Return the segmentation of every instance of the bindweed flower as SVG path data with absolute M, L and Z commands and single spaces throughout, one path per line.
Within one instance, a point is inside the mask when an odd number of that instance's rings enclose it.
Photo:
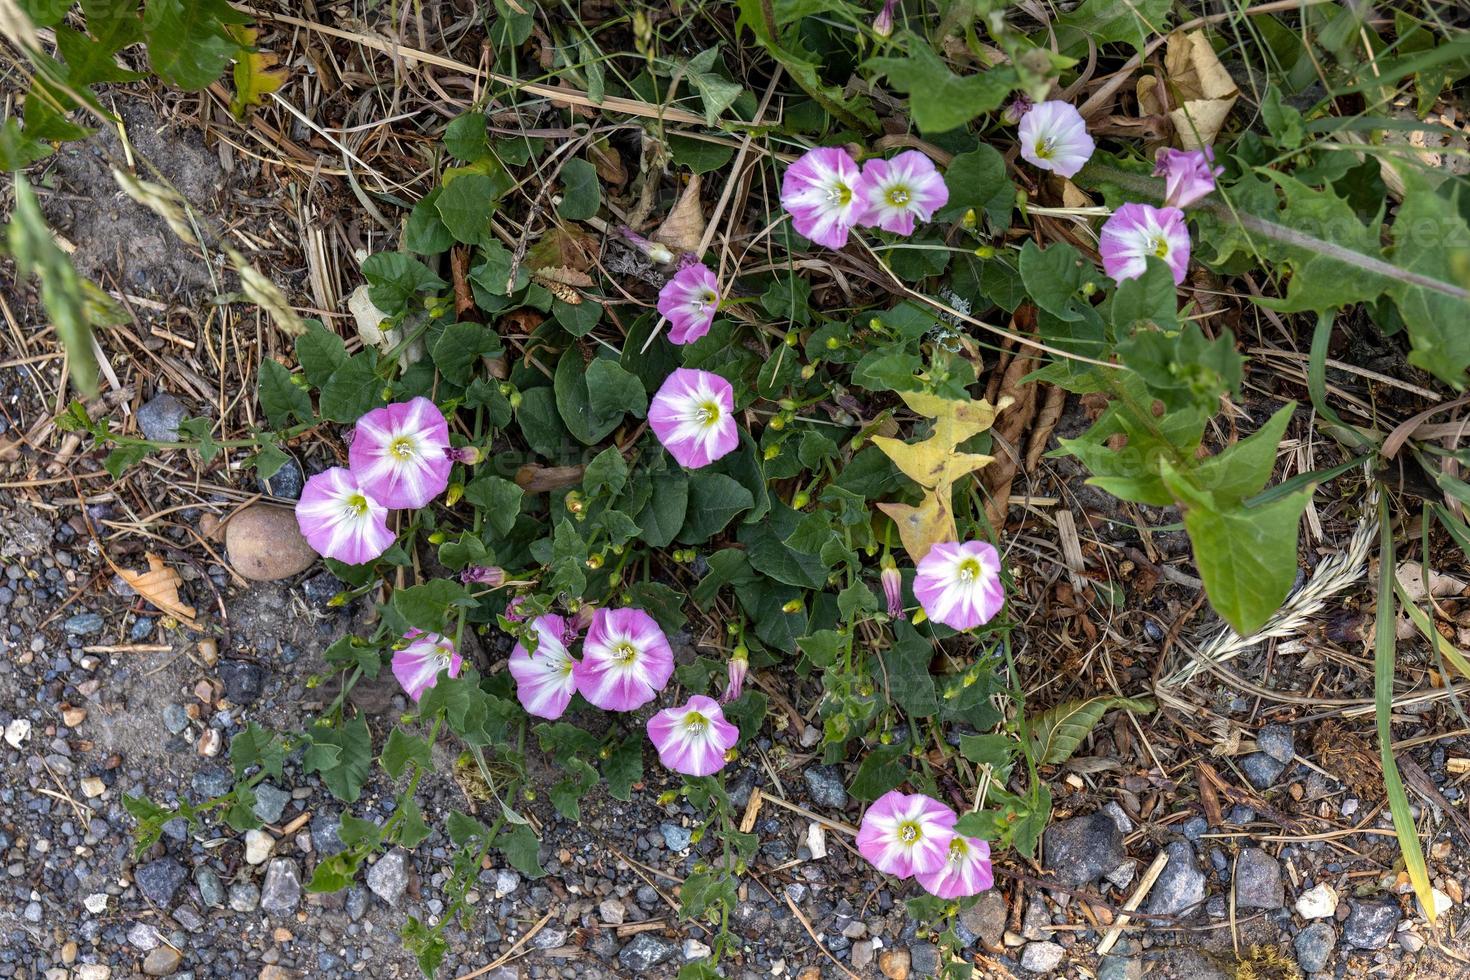
M 887 38 L 891 36 L 894 28 L 894 10 L 897 4 L 897 0 L 884 0 L 881 8 L 874 20 L 872 26 L 874 34 L 881 38 Z
M 889 160 L 873 159 L 864 163 L 857 192 L 864 206 L 859 223 L 903 235 L 910 235 L 914 231 L 915 219 L 926 221 L 948 202 L 948 190 L 944 180 L 928 156 L 916 150 L 907 150 Z
M 642 610 L 633 608 L 609 609 L 596 609 L 583 649 L 582 658 L 574 667 L 575 687 L 587 701 L 600 708 L 615 711 L 630 711 L 648 703 L 666 686 L 674 671 L 673 653 L 665 635 L 651 616 Z
M 699 370 L 678 368 L 668 377 L 653 398 L 649 407 L 648 420 L 658 440 L 680 465 L 690 469 L 701 468 L 737 448 L 739 436 L 735 418 L 733 389 L 729 382 L 715 374 Z
M 1102 226 L 1099 236 L 1099 249 L 1105 272 L 1117 282 L 1142 276 L 1146 270 L 1149 255 L 1161 259 L 1170 267 L 1176 286 L 1184 280 L 1189 262 L 1191 244 L 1183 212 L 1174 207 L 1156 208 L 1146 204 L 1128 203 L 1119 207 Z
M 387 525 L 387 507 L 361 488 L 349 469 L 334 467 L 312 476 L 306 483 L 295 509 L 299 528 L 311 547 L 321 555 L 352 565 L 364 564 L 382 555 L 394 541 L 394 535 Z
M 749 650 L 744 644 L 740 644 L 734 649 L 727 663 L 727 681 L 726 688 L 718 699 L 721 704 L 729 703 L 741 697 L 743 690 L 743 684 L 749 668 Z
M 694 695 L 684 705 L 659 711 L 647 722 L 647 732 L 658 752 L 660 762 L 667 768 L 686 775 L 697 776 L 710 775 L 724 767 L 726 753 L 738 742 L 738 729 L 726 720 L 719 704 L 706 696 Z
M 462 665 L 462 658 L 452 642 L 439 634 L 410 629 L 403 639 L 410 641 L 404 648 L 395 652 L 392 658 L 392 672 L 410 698 L 417 703 L 425 690 L 435 686 L 439 673 L 447 669 L 450 677 L 457 677 Z
M 1054 100 L 1034 104 L 1021 119 L 1018 130 L 1018 138 L 1021 156 L 1038 168 L 1054 172 L 1063 177 L 1069 178 L 1076 174 L 1092 155 L 1095 145 L 1080 114 L 1070 103 Z
M 965 543 L 943 542 L 935 544 L 918 564 L 914 592 L 929 619 L 957 630 L 966 630 L 990 621 L 1004 605 L 1004 592 L 1000 577 L 1000 561 L 996 549 L 986 541 L 971 541 Z
M 665 264 L 672 262 L 675 256 L 670 248 L 660 243 L 654 242 L 623 225 L 618 228 L 618 233 L 654 263 Z
M 657 306 L 658 312 L 669 320 L 668 340 L 677 345 L 688 344 L 704 336 L 709 330 L 720 301 L 718 283 L 714 274 L 706 265 L 696 263 L 683 268 L 660 289 Z
M 1161 150 L 1156 160 L 1155 176 L 1165 177 L 1165 205 L 1182 209 L 1213 192 L 1218 175 L 1223 174 L 1224 168 L 1214 166 L 1214 155 L 1211 147 L 1188 151 L 1165 148 Z
M 554 614 L 543 614 L 532 623 L 540 641 L 533 655 L 523 644 L 517 642 L 508 660 L 508 668 L 516 682 L 518 700 L 530 715 L 555 720 L 563 714 L 575 691 L 574 662 L 563 641 L 568 626 L 562 617 Z
M 1009 125 L 1017 125 L 1026 114 L 1030 111 L 1034 104 L 1030 98 L 1024 94 L 1017 94 L 1014 100 L 1006 106 L 1001 115 L 1002 121 Z
M 843 148 L 819 147 L 810 150 L 789 166 L 783 177 L 780 199 L 783 207 L 791 214 L 796 231 L 817 244 L 836 249 L 846 246 L 849 230 L 860 222 L 863 206 L 857 190 L 861 177 L 857 164 Z
M 891 557 L 885 555 L 881 563 L 880 579 L 886 600 L 888 616 L 895 620 L 906 620 L 906 615 L 903 604 L 902 587 L 902 576 Z
M 483 585 L 493 589 L 498 588 L 503 585 L 506 580 L 505 570 L 496 566 L 469 566 L 462 571 L 460 575 L 461 583 L 468 585 Z
M 919 883 L 925 890 L 938 897 L 950 900 L 972 896 L 991 888 L 994 883 L 989 844 L 982 839 L 967 837 L 956 834 L 950 842 L 946 859 L 937 871 L 920 873 L 916 876 Z
M 449 448 L 448 426 L 444 416 L 431 400 L 420 396 L 407 402 L 392 404 L 369 412 L 357 421 L 349 454 L 349 464 L 354 476 L 367 491 L 389 508 L 420 508 L 447 488 L 452 463 L 444 451 Z
M 864 815 L 856 839 L 859 853 L 881 871 L 902 878 L 938 872 L 944 867 L 954 835 L 953 827 L 958 817 L 951 808 L 923 794 L 907 795 L 895 790 L 887 793 L 872 804 Z

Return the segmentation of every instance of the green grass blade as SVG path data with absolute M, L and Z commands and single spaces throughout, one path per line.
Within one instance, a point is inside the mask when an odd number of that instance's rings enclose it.
M 1380 553 L 1379 560 L 1378 604 L 1375 625 L 1375 709 L 1386 795 L 1405 865 L 1416 894 L 1432 925 L 1435 917 L 1435 904 L 1425 862 L 1407 797 L 1392 751 L 1392 736 L 1390 724 L 1396 656 L 1395 617 L 1395 556 L 1394 543 L 1387 505 L 1387 488 L 1383 488 L 1379 497 Z

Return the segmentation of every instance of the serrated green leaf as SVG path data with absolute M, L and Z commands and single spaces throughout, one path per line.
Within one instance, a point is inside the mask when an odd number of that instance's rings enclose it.
M 1032 757 L 1039 764 L 1053 765 L 1062 763 L 1071 757 L 1082 741 L 1109 710 L 1120 708 L 1142 714 L 1150 713 L 1154 708 L 1152 700 L 1110 696 L 1101 696 L 1059 705 L 1028 721 Z
M 496 845 L 504 854 L 509 864 L 525 876 L 532 879 L 543 877 L 546 873 L 539 862 L 539 851 L 540 841 L 528 826 L 521 824 L 501 832 L 496 839 Z

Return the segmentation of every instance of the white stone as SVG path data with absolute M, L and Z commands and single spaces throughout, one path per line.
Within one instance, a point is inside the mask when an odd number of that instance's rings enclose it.
M 1327 918 L 1334 915 L 1338 902 L 1338 895 L 1332 887 L 1325 882 L 1319 884 L 1303 893 L 1297 900 L 1295 907 L 1298 914 L 1308 920 Z
M 76 980 L 109 980 L 111 973 L 110 967 L 103 964 L 85 964 L 78 967 L 75 973 Z
M 29 738 L 32 728 L 32 724 L 29 720 L 22 718 L 16 718 L 6 726 L 4 733 L 4 740 L 13 747 L 19 749 L 24 741 Z
M 1449 911 L 1454 905 L 1453 900 L 1444 892 L 1436 888 L 1432 892 L 1432 900 L 1434 907 L 1436 919 Z M 1427 918 L 1423 904 L 1416 897 L 1416 907 L 1421 917 Z
M 813 860 L 822 859 L 827 856 L 827 849 L 825 828 L 821 824 L 814 821 L 809 824 L 807 836 L 807 846 Z
M 712 954 L 711 948 L 705 944 L 697 940 L 690 938 L 684 941 L 682 952 L 686 961 L 692 961 L 707 958 Z
M 100 914 L 107 909 L 109 901 L 109 896 L 104 893 L 96 893 L 86 896 L 82 903 L 89 913 L 96 914 Z
M 83 793 L 86 798 L 95 798 L 101 796 L 106 790 L 106 786 L 101 778 L 94 776 L 89 776 L 82 779 L 80 785 Z
M 273 848 L 274 840 L 270 835 L 260 830 L 254 829 L 247 832 L 245 838 L 245 860 L 252 865 L 261 865 L 269 858 Z

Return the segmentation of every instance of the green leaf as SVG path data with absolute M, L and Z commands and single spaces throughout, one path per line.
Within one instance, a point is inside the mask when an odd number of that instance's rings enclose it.
M 303 422 L 314 421 L 315 415 L 309 394 L 293 382 L 291 372 L 275 360 L 267 358 L 261 362 L 258 380 L 260 404 L 270 424 L 277 429 L 284 428 L 292 417 Z
M 1110 311 L 1111 321 L 1119 338 L 1126 338 L 1137 328 L 1150 326 L 1170 331 L 1177 327 L 1177 292 L 1169 266 L 1160 259 L 1151 256 L 1147 258 L 1145 274 L 1119 283 L 1111 299 Z
M 615 497 L 620 494 L 627 483 L 630 468 L 617 446 L 610 446 L 595 457 L 586 466 L 583 476 L 583 488 L 588 496 L 597 496 L 606 492 L 609 497 Z
M 1018 270 L 1031 298 L 1037 305 L 1062 320 L 1071 321 L 1079 318 L 1077 297 L 1083 277 L 1081 256 L 1075 248 L 1062 241 L 1042 250 L 1028 237 L 1020 253 Z
M 464 498 L 478 508 L 491 528 L 500 536 L 509 535 L 520 513 L 524 492 L 521 487 L 509 480 L 493 475 L 478 476 L 465 485 Z
M 323 387 L 333 374 L 348 358 L 343 338 L 316 320 L 306 320 L 307 331 L 296 338 L 295 345 L 296 357 L 308 382 L 317 389 Z
M 982 143 L 970 151 L 956 155 L 945 170 L 945 180 L 950 192 L 949 200 L 942 213 L 947 221 L 962 217 L 965 211 L 972 208 L 987 215 L 992 223 L 998 227 L 1008 226 L 1016 199 L 1016 188 L 1008 177 L 1003 156 L 993 147 Z
M 1228 447 L 1223 451 L 1197 464 L 1193 471 L 1194 480 L 1214 495 L 1216 500 L 1226 504 L 1236 504 L 1260 492 L 1269 480 L 1274 469 L 1279 446 L 1296 408 L 1296 402 L 1288 402 L 1252 435 Z
M 120 478 L 122 473 L 145 458 L 152 451 L 152 447 L 146 444 L 127 444 L 110 451 L 103 461 L 103 468 L 116 480 Z
M 930 665 L 935 653 L 933 645 L 906 621 L 893 622 L 895 640 L 894 645 L 880 654 L 885 668 L 890 699 L 913 718 L 928 717 L 940 709 Z
M 91 328 L 85 314 L 82 281 L 70 259 L 57 245 L 43 216 L 34 193 L 24 177 L 18 174 L 13 178 L 14 208 L 7 230 L 7 242 L 19 275 L 35 275 L 40 281 L 42 303 L 67 354 L 70 378 L 79 391 L 90 396 L 98 391 L 97 377 L 98 367 L 94 352 Z
M 419 585 L 394 591 L 389 606 L 406 627 L 416 628 L 426 632 L 443 632 L 451 609 L 470 603 L 465 587 L 459 583 L 445 579 L 433 579 Z
M 1027 728 L 1030 740 L 1032 758 L 1039 764 L 1053 765 L 1063 763 L 1074 754 L 1081 742 L 1109 710 L 1120 708 L 1142 714 L 1152 713 L 1154 706 L 1151 700 L 1111 696 L 1100 696 L 1059 705 L 1028 721 Z
M 600 441 L 620 423 L 626 411 L 641 417 L 647 410 L 647 394 L 639 380 L 611 359 L 599 358 L 584 366 L 574 349 L 563 354 L 558 364 L 554 380 L 556 403 L 559 413 L 569 432 L 584 444 L 591 445 Z
M 360 715 L 333 729 L 320 724 L 315 725 L 306 733 L 311 742 L 303 759 L 305 771 L 319 773 L 328 789 L 338 799 L 350 803 L 357 801 L 368 776 L 372 759 L 371 738 L 364 717 Z
M 588 545 L 568 518 L 563 517 L 557 524 L 552 539 L 550 574 L 547 587 L 553 591 L 563 591 L 575 597 L 581 596 L 586 585 L 586 564 L 589 557 Z
M 875 746 L 867 750 L 849 788 L 850 794 L 857 800 L 868 802 L 872 801 L 898 786 L 909 777 L 908 768 L 901 763 L 908 756 L 909 746 L 907 741 Z
M 493 177 L 482 173 L 460 173 L 443 186 L 436 201 L 435 207 L 444 226 L 457 241 L 469 244 L 490 240 L 490 219 L 495 212 L 498 201 L 511 184 L 502 170 Z
M 410 763 L 414 764 L 417 768 L 426 771 L 432 768 L 431 747 L 427 739 L 410 734 L 400 727 L 395 726 L 389 736 L 381 756 L 382 765 L 392 779 L 398 779 Z
M 372 350 L 364 350 L 342 362 L 322 387 L 319 403 L 320 415 L 326 419 L 344 424 L 354 422 L 369 411 L 384 404 L 383 390 L 385 382 L 377 373 L 377 353 Z
M 6 118 L 0 125 L 0 171 L 13 172 L 24 170 L 31 164 L 52 154 L 55 150 L 44 141 L 34 138 L 22 130 L 20 126 L 14 118 Z
M 280 778 L 285 757 L 285 746 L 276 735 L 251 720 L 245 730 L 235 735 L 230 741 L 229 756 L 235 778 L 240 780 L 252 766 L 259 766 L 265 775 L 272 778 Z
M 689 496 L 689 477 L 680 470 L 654 475 L 651 479 L 651 495 L 635 519 L 641 530 L 642 540 L 652 547 L 663 548 L 672 543 L 686 520 Z
M 443 188 L 437 186 L 415 204 L 405 225 L 403 240 L 403 248 L 416 254 L 431 255 L 442 253 L 453 246 L 455 238 L 441 218 L 437 208 L 437 203 Z
M 566 162 L 561 171 L 560 176 L 563 187 L 562 201 L 556 210 L 563 219 L 580 221 L 588 219 L 596 215 L 601 203 L 601 188 L 595 165 L 583 159 L 575 158 Z
M 1085 54 L 1087 41 L 1097 44 L 1126 41 L 1135 51 L 1142 52 L 1149 37 L 1167 34 L 1172 0 L 1129 0 L 1121 3 L 1116 0 L 1085 0 L 1081 5 L 1057 18 L 1058 36 L 1063 48 L 1070 51 L 1080 47 Z
M 669 132 L 666 137 L 674 162 L 696 174 L 710 173 L 720 169 L 728 163 L 734 154 L 734 148 L 726 143 L 717 143 L 687 135 L 682 135 Z
M 610 793 L 615 799 L 625 802 L 632 801 L 632 787 L 643 778 L 643 737 L 636 732 L 614 746 L 602 766 Z
M 363 274 L 370 284 L 369 296 L 375 306 L 388 315 L 400 314 L 405 311 L 421 292 L 435 292 L 443 289 L 448 285 L 419 260 L 400 252 L 379 252 L 369 256 L 362 263 Z
M 527 878 L 535 879 L 542 877 L 546 874 L 539 860 L 539 840 L 529 826 L 518 824 L 513 827 L 503 831 L 497 836 L 495 844 L 504 854 L 508 863 Z
M 961 734 L 959 747 L 962 755 L 968 760 L 978 765 L 988 765 L 1000 772 L 1008 772 L 1019 746 L 1018 742 L 1009 735 L 1001 734 L 967 735 Z
M 864 66 L 875 74 L 886 75 L 894 88 L 910 96 L 910 109 L 914 123 L 926 135 L 946 132 L 962 126 L 977 116 L 997 109 L 1019 82 L 1015 69 L 1009 66 L 992 67 L 963 77 L 953 73 L 922 38 L 914 37 L 907 57 L 881 57 L 870 59 Z
M 447 380 L 458 385 L 468 385 L 475 368 L 480 364 L 482 356 L 499 352 L 501 348 L 500 338 L 492 328 L 483 324 L 471 322 L 458 322 L 447 325 L 432 348 L 431 355 L 436 367 Z
M 241 50 L 240 46 L 226 31 L 226 26 L 250 23 L 250 17 L 237 11 L 224 0 L 145 0 L 143 27 L 151 69 L 171 84 L 188 91 L 197 91 L 215 82 Z
M 1243 375 L 1244 358 L 1235 351 L 1235 335 L 1225 328 L 1215 340 L 1207 340 L 1197 323 L 1190 322 L 1177 332 L 1148 328 L 1137 330 L 1133 336 L 1117 345 L 1117 351 L 1124 364 L 1141 378 L 1151 393 L 1164 403 L 1166 409 L 1175 411 L 1192 407 L 1213 415 L 1222 394 L 1238 393 Z
M 567 774 L 550 788 L 549 796 L 557 811 L 565 818 L 574 821 L 580 821 L 580 800 L 595 787 L 598 781 L 598 772 L 584 759 L 572 757 L 561 762 L 560 768 Z
M 1423 177 L 1408 167 L 1399 168 L 1408 190 L 1390 231 L 1393 244 L 1390 257 L 1406 271 L 1436 281 L 1470 284 L 1470 226 L 1460 210 L 1428 188 Z M 1402 279 L 1388 289 L 1407 327 L 1413 349 L 1409 356 L 1410 362 L 1457 388 L 1465 388 L 1465 372 L 1470 363 L 1470 332 L 1463 328 L 1470 319 L 1470 302 Z
M 453 119 L 446 127 L 443 136 L 445 147 L 451 155 L 463 162 L 472 163 L 490 154 L 487 139 L 487 117 L 481 112 L 467 112 Z
M 754 502 L 750 491 L 729 476 L 702 469 L 694 472 L 689 479 L 687 517 L 678 537 L 681 542 L 695 544 L 704 542 L 725 528 L 736 515 L 752 507 Z
M 744 86 L 712 71 L 719 50 L 717 46 L 701 52 L 686 62 L 686 76 L 699 94 L 704 108 L 706 126 L 714 127 L 720 115 L 733 104 L 745 90 Z
M 1261 116 L 1278 147 L 1288 150 L 1294 150 L 1301 146 L 1305 136 L 1302 114 L 1294 107 L 1284 102 L 1279 86 L 1271 84 L 1261 102 Z

